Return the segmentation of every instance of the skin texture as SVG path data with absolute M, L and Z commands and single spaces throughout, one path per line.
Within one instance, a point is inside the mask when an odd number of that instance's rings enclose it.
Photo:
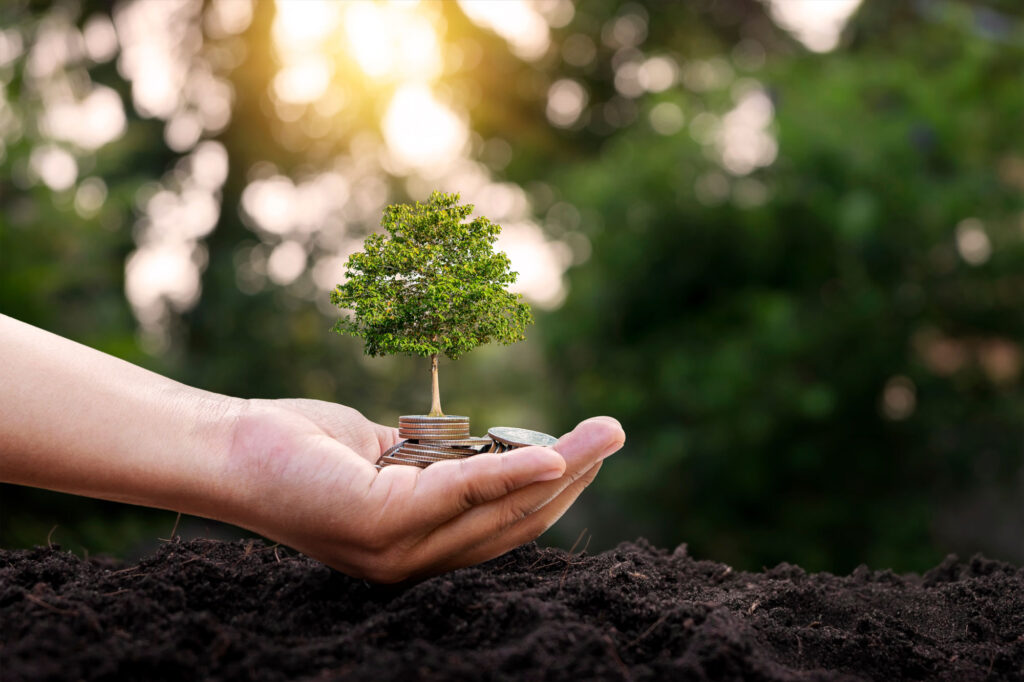
M 314 400 L 240 400 L 189 387 L 0 314 L 0 480 L 214 518 L 244 527 L 297 549 L 345 573 L 377 582 L 400 582 L 486 561 L 538 536 L 552 525 L 595 477 L 603 459 L 620 449 L 626 437 L 616 419 L 598 416 L 583 422 L 551 448 L 534 447 L 437 463 L 425 469 L 394 465 L 378 471 L 372 466 L 383 450 L 397 441 L 397 430 L 368 421 L 356 409 Z

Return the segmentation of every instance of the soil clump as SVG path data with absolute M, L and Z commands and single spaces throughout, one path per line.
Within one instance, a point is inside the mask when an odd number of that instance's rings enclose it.
M 952 556 L 923 576 L 857 568 L 851 575 L 811 574 L 786 563 L 760 573 L 737 572 L 725 565 L 688 556 L 685 546 L 668 553 L 640 541 L 591 557 L 528 545 L 484 564 L 405 586 L 376 586 L 340 574 L 302 555 L 257 541 L 229 542 L 173 541 L 131 566 L 96 558 L 84 560 L 58 548 L 0 551 L 0 678 L 6 681 L 147 679 L 152 680 L 550 680 L 579 679 L 644 680 L 1024 680 L 1024 569 L 978 557 L 964 563 Z

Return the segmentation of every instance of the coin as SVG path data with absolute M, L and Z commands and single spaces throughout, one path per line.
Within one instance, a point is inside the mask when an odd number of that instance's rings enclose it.
M 434 423 L 424 422 L 400 421 L 399 426 L 404 428 L 423 429 L 465 429 L 469 428 L 469 422 L 438 422 Z
M 432 456 L 419 453 L 407 452 L 403 451 L 399 457 L 404 460 L 413 461 L 418 463 L 427 462 L 434 462 L 445 461 L 445 458 Z
M 388 448 L 382 455 L 382 457 L 392 454 L 402 447 L 407 441 L 405 440 L 400 440 L 400 441 Z
M 463 459 L 476 453 L 474 451 L 466 450 L 462 451 L 442 450 L 413 445 L 407 445 L 401 450 L 402 455 L 409 454 L 421 455 L 443 459 Z
M 434 424 L 469 423 L 469 418 L 465 416 L 455 415 L 449 415 L 434 417 L 423 415 L 407 415 L 399 417 L 399 423 L 420 424 Z
M 439 440 L 443 440 L 451 438 L 451 436 L 441 436 L 417 434 L 410 434 L 406 432 L 400 432 L 400 436 L 408 440 L 416 441 L 421 443 L 430 442 L 434 442 Z
M 434 463 L 447 460 L 449 458 L 416 452 L 403 450 L 396 456 L 403 460 L 413 462 L 419 465 L 424 464 Z
M 470 447 L 475 449 L 484 446 L 490 446 L 493 441 L 488 437 L 470 437 L 462 439 L 444 439 L 432 441 L 432 444 L 453 447 Z
M 401 438 L 408 439 L 443 440 L 461 439 L 468 436 L 468 431 L 431 431 L 417 430 L 415 431 L 402 428 L 398 430 Z
M 423 468 L 430 463 L 416 461 L 410 458 L 396 456 L 392 455 L 382 460 L 382 465 L 399 465 L 416 466 Z
M 386 450 L 378 461 L 378 468 L 391 465 L 404 464 L 423 468 L 439 461 L 461 459 L 484 453 L 502 454 L 517 448 L 534 445 L 549 446 L 555 444 L 556 438 L 539 432 L 511 427 L 493 427 L 485 437 L 471 437 L 469 417 L 457 415 L 434 417 L 427 415 L 404 415 L 399 418 L 399 436 L 402 440 Z
M 466 456 L 476 451 L 468 448 L 456 448 L 437 444 L 435 441 L 423 441 L 425 442 L 409 443 L 407 449 L 442 453 L 462 456 Z
M 394 454 L 401 448 L 403 444 L 407 442 L 406 440 L 400 440 L 400 441 L 386 449 L 378 459 L 376 465 L 379 470 L 382 466 L 381 462 L 386 458 Z
M 398 426 L 401 428 L 420 429 L 430 429 L 443 430 L 447 429 L 464 430 L 469 428 L 469 423 L 444 423 L 432 424 L 413 422 L 401 422 Z
M 557 443 L 557 439 L 547 434 L 531 430 L 513 427 L 492 427 L 488 432 L 489 436 L 496 441 L 512 447 L 542 446 L 549 447 Z

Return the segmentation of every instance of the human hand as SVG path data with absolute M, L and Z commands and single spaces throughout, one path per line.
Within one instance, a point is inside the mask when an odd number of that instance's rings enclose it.
M 551 448 L 527 447 L 501 454 L 483 454 L 460 460 L 438 462 L 425 469 L 394 465 L 378 471 L 373 465 L 385 449 L 398 441 L 398 430 L 375 424 L 351 408 L 313 400 L 247 401 L 235 426 L 227 463 L 227 475 L 235 482 L 233 504 L 216 515 L 295 548 L 347 574 L 379 582 L 392 582 L 439 573 L 490 559 L 537 537 L 553 524 L 596 476 L 602 460 L 620 448 L 626 438 L 617 421 L 605 416 L 584 421 Z

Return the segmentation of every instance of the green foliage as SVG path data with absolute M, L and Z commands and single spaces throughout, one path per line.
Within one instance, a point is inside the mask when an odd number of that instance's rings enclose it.
M 508 344 L 524 339 L 524 327 L 532 321 L 529 307 L 520 296 L 505 289 L 517 279 L 506 254 L 492 250 L 501 228 L 483 216 L 466 222 L 474 206 L 458 204 L 458 195 L 434 192 L 427 203 L 388 205 L 381 221 L 388 235 L 374 234 L 366 239 L 363 252 L 351 255 L 347 265 L 347 281 L 332 291 L 331 300 L 337 307 L 352 309 L 355 313 L 338 321 L 335 331 L 363 337 L 367 354 L 373 356 L 400 353 L 423 356 L 443 355 L 454 360 L 479 345 L 492 341 Z
M 629 435 L 628 456 L 611 459 L 593 487 L 609 512 L 595 524 L 614 537 L 641 532 L 661 544 L 687 542 L 696 553 L 753 568 L 786 560 L 812 568 L 848 570 L 862 561 L 875 566 L 924 566 L 939 560 L 955 536 L 977 542 L 984 529 L 970 526 L 970 517 L 1019 518 L 1024 435 L 1022 365 L 1024 240 L 1021 227 L 1024 92 L 1015 77 L 1024 67 L 1024 43 L 999 44 L 967 23 L 911 20 L 886 31 L 862 31 L 853 46 L 827 55 L 777 56 L 758 76 L 773 104 L 778 157 L 772 165 L 738 177 L 719 167 L 714 146 L 704 147 L 686 127 L 671 135 L 657 134 L 644 119 L 659 102 L 678 107 L 687 121 L 722 115 L 732 104 L 731 82 L 704 93 L 666 92 L 644 101 L 638 123 L 606 142 L 600 157 L 561 171 L 552 181 L 582 213 L 593 256 L 570 274 L 572 292 L 560 313 L 541 322 L 566 403 L 578 418 L 602 410 L 621 418 Z M 965 229 L 984 230 L 992 251 L 973 256 L 962 241 Z M 988 545 L 997 556 L 1020 557 L 1020 533 Z M 893 409 L 893 387 L 906 391 L 904 409 Z M 872 26 L 879 18 L 869 13 L 858 18 Z

